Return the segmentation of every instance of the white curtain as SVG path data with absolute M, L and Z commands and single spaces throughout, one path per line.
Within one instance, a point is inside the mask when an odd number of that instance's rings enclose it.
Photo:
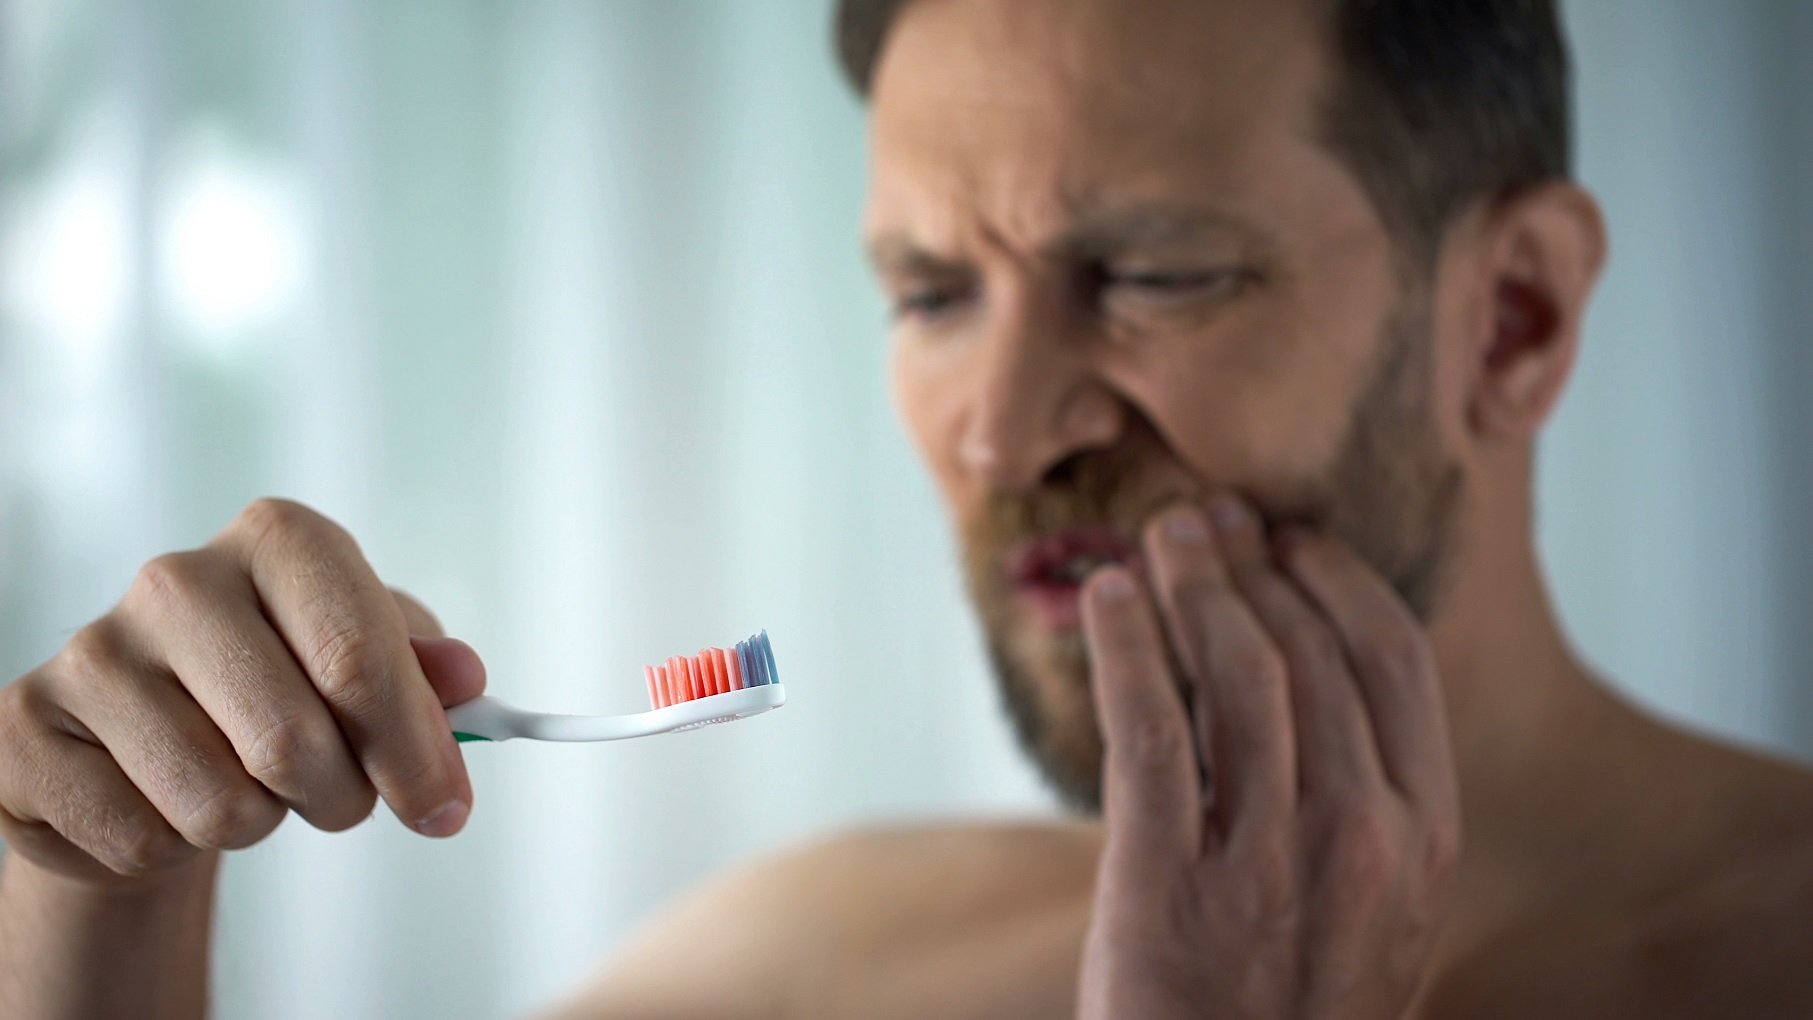
M 117 598 L 140 563 L 161 551 L 202 543 L 252 497 L 279 493 L 311 503 L 351 528 L 383 576 L 422 597 L 487 659 L 493 690 L 524 704 L 584 712 L 637 708 L 641 663 L 769 628 L 794 701 L 782 712 L 733 726 L 621 745 L 468 747 L 479 802 L 467 832 L 442 844 L 409 835 L 385 813 L 355 832 L 328 837 L 293 821 L 226 869 L 218 937 L 217 1014 L 227 1018 L 500 1016 L 549 1002 L 580 980 L 638 917 L 714 868 L 831 828 L 897 817 L 1053 810 L 1008 737 L 957 583 L 944 520 L 886 405 L 882 308 L 861 268 L 855 228 L 863 190 L 862 111 L 834 77 L 824 0 L 613 0 L 505 3 L 382 0 L 13 0 L 0 19 L 0 669 L 24 672 Z M 1562 607 L 1583 649 L 1643 700 L 1737 737 L 1813 753 L 1813 640 L 1801 624 L 1813 589 L 1813 554 L 1798 527 L 1813 509 L 1804 270 L 1813 247 L 1803 171 L 1813 160 L 1805 50 L 1813 44 L 1813 5 L 1671 3 L 1575 5 L 1583 174 L 1609 208 L 1615 249 L 1577 379 L 1543 452 L 1542 536 Z

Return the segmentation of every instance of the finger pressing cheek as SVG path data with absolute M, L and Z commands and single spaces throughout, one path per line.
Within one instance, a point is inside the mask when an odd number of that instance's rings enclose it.
M 1133 575 L 1123 567 L 1109 566 L 1092 573 L 1083 590 L 1083 617 L 1093 688 L 1104 742 L 1103 787 L 1111 840 L 1125 840 L 1131 852 L 1198 853 L 1202 833 L 1200 771 L 1187 716 L 1169 667 L 1156 615 Z

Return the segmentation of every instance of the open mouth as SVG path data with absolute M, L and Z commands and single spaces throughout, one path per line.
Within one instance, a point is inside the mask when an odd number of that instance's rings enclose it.
M 1003 558 L 1003 568 L 1015 596 L 1027 604 L 1037 619 L 1050 629 L 1073 629 L 1081 625 L 1080 587 L 1089 574 L 1107 563 L 1119 563 L 1138 571 L 1144 568 L 1135 543 L 1104 524 L 1062 529 L 1015 545 Z

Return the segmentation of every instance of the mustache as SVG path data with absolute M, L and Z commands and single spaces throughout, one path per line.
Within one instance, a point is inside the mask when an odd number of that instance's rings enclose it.
M 1161 506 L 1189 494 L 1174 489 L 1160 493 L 1143 493 L 1139 483 L 1140 471 L 1131 458 L 1104 451 L 1075 454 L 1051 468 L 1035 489 L 990 492 L 972 512 L 965 532 L 974 549 L 1000 548 L 1067 528 L 1104 526 L 1129 537 L 1136 536 L 1143 521 Z
M 970 548 L 977 552 L 1000 549 L 1067 528 L 1105 527 L 1136 542 L 1145 522 L 1163 508 L 1181 500 L 1199 504 L 1220 487 L 1192 479 L 1155 486 L 1146 480 L 1151 472 L 1126 451 L 1107 450 L 1078 453 L 1055 465 L 1034 489 L 988 493 L 968 516 L 963 534 Z M 1240 490 L 1268 525 L 1298 524 L 1325 527 L 1333 517 L 1333 501 L 1322 486 L 1296 485 L 1268 494 L 1244 488 Z

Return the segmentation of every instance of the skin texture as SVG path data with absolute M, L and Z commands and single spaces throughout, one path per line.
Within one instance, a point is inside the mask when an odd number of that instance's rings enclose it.
M 1548 607 L 1531 548 L 1531 447 L 1567 376 L 1605 239 L 1593 199 L 1565 181 L 1481 203 L 1452 226 L 1427 274 L 1407 274 L 1367 197 L 1309 130 L 1328 65 L 1316 22 L 1290 2 L 1084 1 L 916 0 L 890 39 L 874 92 L 874 183 L 866 229 L 884 288 L 902 312 L 893 336 L 893 400 L 946 501 L 1015 723 L 1060 792 L 1103 813 L 1062 823 L 933 825 L 846 834 L 739 867 L 686 897 L 627 944 L 602 976 L 551 1015 L 630 1017 L 1414 1017 L 1798 1016 L 1812 1013 L 1813 783 L 1805 772 L 1663 727 L 1607 693 L 1572 656 Z M 472 794 L 441 710 L 483 691 L 483 664 L 410 598 L 384 588 L 346 532 L 303 506 L 265 499 L 204 547 L 149 563 L 117 607 L 0 695 L 0 1015 L 42 1017 L 196 1017 L 205 1009 L 207 927 L 220 852 L 256 843 L 291 811 L 327 830 L 356 824 L 381 799 L 430 836 L 458 830 Z M 1079 631 L 1034 616 L 997 571 L 1016 541 L 1076 523 L 1110 527 L 1142 555 L 1089 577 Z

